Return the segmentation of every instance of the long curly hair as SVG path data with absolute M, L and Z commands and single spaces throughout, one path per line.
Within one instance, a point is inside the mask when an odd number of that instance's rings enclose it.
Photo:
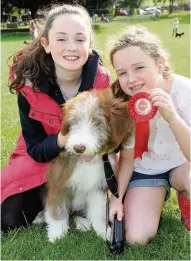
M 47 75 L 48 78 L 51 83 L 55 83 L 56 81 L 55 66 L 51 54 L 47 54 L 42 46 L 40 41 L 43 36 L 48 40 L 48 34 L 51 27 L 54 21 L 58 16 L 66 14 L 75 14 L 83 16 L 86 19 L 90 29 L 90 38 L 92 42 L 93 30 L 89 14 L 85 8 L 79 5 L 69 5 L 65 4 L 63 5 L 52 5 L 50 9 L 48 9 L 41 11 L 41 19 L 38 20 L 38 25 L 39 33 L 37 38 L 33 42 L 29 44 L 23 49 L 19 51 L 13 55 L 8 59 L 9 62 L 12 61 L 11 69 L 14 75 L 14 78 L 9 85 L 9 89 L 11 93 L 18 90 L 24 86 L 27 80 L 31 81 L 33 90 L 38 87 L 40 73 L 43 72 Z
M 145 27 L 141 26 L 129 26 L 126 30 L 122 32 L 122 34 L 117 40 L 113 40 L 113 41 L 110 45 L 110 61 L 113 66 L 113 57 L 114 55 L 117 51 L 130 46 L 137 46 L 139 47 L 148 54 L 151 58 L 155 60 L 156 64 L 158 62 L 161 56 L 165 58 L 165 67 L 163 73 L 163 77 L 167 79 L 170 75 L 171 71 L 171 67 L 169 63 L 169 53 L 164 49 L 160 40 L 157 36 L 150 32 Z M 112 85 L 112 89 L 116 97 L 122 97 L 125 101 L 129 101 L 130 96 L 126 95 L 121 88 L 118 80 L 116 80 Z

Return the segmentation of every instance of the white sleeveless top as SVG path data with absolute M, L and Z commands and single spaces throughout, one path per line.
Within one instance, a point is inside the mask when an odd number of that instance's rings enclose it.
M 173 168 L 181 165 L 187 161 L 183 154 L 177 141 L 167 122 L 162 117 L 158 111 L 154 118 L 150 120 L 150 134 L 148 144 L 148 152 L 143 153 L 142 159 L 139 158 L 135 159 L 134 170 L 141 173 L 150 175 L 163 173 Z M 191 112 L 190 114 L 191 96 L 191 79 L 178 75 L 173 75 L 173 80 L 172 87 L 170 95 L 176 110 L 180 117 L 190 126 Z M 135 139 L 136 138 L 132 137 L 131 141 L 123 145 L 123 149 L 133 148 L 135 143 Z

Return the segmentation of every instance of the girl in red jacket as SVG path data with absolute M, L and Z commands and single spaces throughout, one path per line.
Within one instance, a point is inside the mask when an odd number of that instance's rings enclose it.
M 104 88 L 109 86 L 110 82 L 109 76 L 107 70 L 100 65 L 100 58 L 97 52 L 92 49 L 93 37 L 91 22 L 88 12 L 81 6 L 62 5 L 54 7 L 49 12 L 38 36 L 30 45 L 27 45 L 20 55 L 16 55 L 11 70 L 11 83 L 9 88 L 11 92 L 17 91 L 19 112 L 22 131 L 18 139 L 15 150 L 11 155 L 8 164 L 2 171 L 2 203 L 1 207 L 2 217 L 2 222 L 1 227 L 3 231 L 31 224 L 37 215 L 43 208 L 42 196 L 44 188 L 46 167 L 48 162 L 57 157 L 60 151 L 64 149 L 65 141 L 65 137 L 60 134 L 61 118 L 60 105 L 76 95 L 80 92 L 94 88 Z

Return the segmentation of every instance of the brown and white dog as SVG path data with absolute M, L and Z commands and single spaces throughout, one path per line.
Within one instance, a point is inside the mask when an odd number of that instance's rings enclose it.
M 133 127 L 133 122 L 127 110 L 127 103 L 115 98 L 110 89 L 101 91 L 84 92 L 68 101 L 64 106 L 62 111 L 64 120 L 61 131 L 67 138 L 65 149 L 51 164 L 47 176 L 47 185 L 48 189 L 45 213 L 45 220 L 47 224 L 48 234 L 49 241 L 53 242 L 67 234 L 69 227 L 69 216 L 71 212 L 78 211 L 83 211 L 83 217 L 75 217 L 76 228 L 85 231 L 92 227 L 98 235 L 105 239 L 106 223 L 106 190 L 107 186 L 105 176 L 102 155 L 107 153 L 113 170 L 116 168 L 116 158 L 113 152 L 122 142 L 127 140 L 131 135 Z

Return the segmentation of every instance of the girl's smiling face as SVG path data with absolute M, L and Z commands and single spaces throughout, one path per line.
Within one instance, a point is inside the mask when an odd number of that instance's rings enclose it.
M 140 47 L 136 46 L 130 46 L 117 51 L 113 56 L 113 65 L 117 75 L 120 85 L 122 89 L 126 94 L 131 96 L 139 92 L 146 92 L 152 89 L 157 87 L 158 82 L 161 77 L 161 73 L 163 68 L 163 64 L 157 64 L 154 59 L 153 59 L 144 51 Z
M 81 70 L 83 66 L 87 61 L 90 49 L 91 41 L 91 33 L 90 26 L 84 17 L 80 15 L 74 14 L 65 14 L 57 17 L 53 22 L 48 34 L 48 41 L 44 38 L 41 42 L 44 47 L 46 52 L 51 54 L 52 58 L 54 61 L 56 67 L 60 67 L 66 70 L 71 71 Z

